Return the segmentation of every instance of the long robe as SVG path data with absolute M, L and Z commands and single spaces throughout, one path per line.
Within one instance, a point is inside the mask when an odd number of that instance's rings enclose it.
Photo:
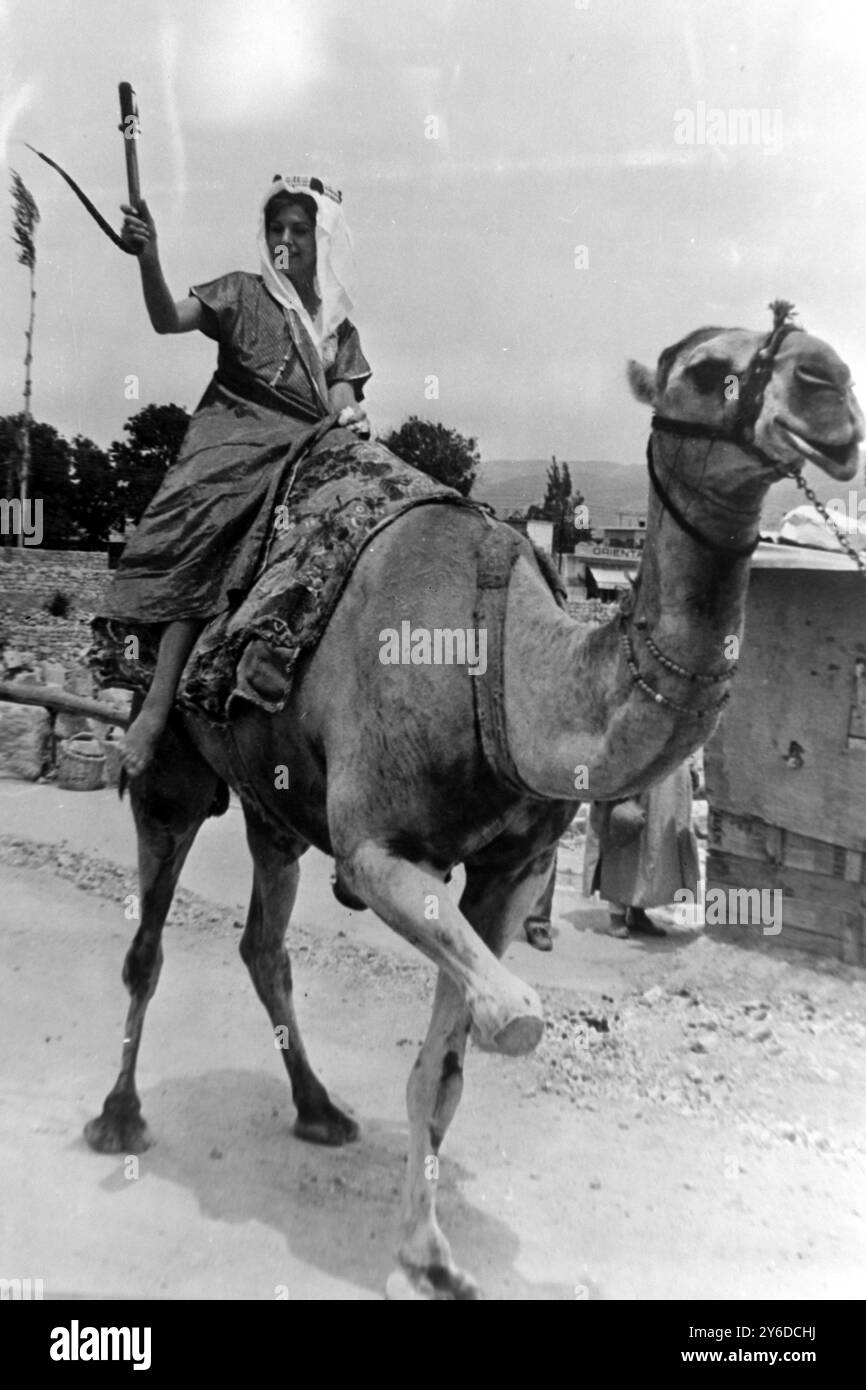
M 596 890 L 609 902 L 647 908 L 673 903 L 675 890 L 687 888 L 697 897 L 700 872 L 696 838 L 691 828 L 692 787 L 689 767 L 685 763 L 667 778 L 653 787 L 639 799 L 646 812 L 646 821 L 640 833 L 624 846 L 612 846 L 607 836 L 607 825 L 613 803 L 594 803 L 587 832 L 583 879 L 584 894 L 589 897 Z
M 104 610 L 104 617 L 149 623 L 210 618 L 232 607 L 251 585 L 272 523 L 275 489 L 287 466 L 320 432 L 329 413 L 327 389 L 338 381 L 350 382 L 359 401 L 370 372 L 355 328 L 347 319 L 339 326 L 336 359 L 325 371 L 311 342 L 297 321 L 293 333 L 286 314 L 265 289 L 259 275 L 235 272 L 191 290 L 204 307 L 203 331 L 220 345 L 217 369 L 191 421 L 180 452 L 124 550 Z M 345 451 L 345 432 L 339 438 Z

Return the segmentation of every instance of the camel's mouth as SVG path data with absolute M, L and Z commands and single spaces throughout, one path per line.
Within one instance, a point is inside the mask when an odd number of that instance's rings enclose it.
M 799 434 L 781 421 L 777 419 L 775 423 L 785 442 L 795 449 L 800 456 L 820 467 L 832 477 L 839 480 L 847 480 L 853 477 L 857 469 L 859 457 L 859 441 L 855 433 L 847 444 L 834 445 Z

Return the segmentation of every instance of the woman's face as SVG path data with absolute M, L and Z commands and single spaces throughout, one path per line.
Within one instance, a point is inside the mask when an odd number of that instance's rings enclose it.
M 315 225 L 301 205 L 290 203 L 279 203 L 269 212 L 266 230 L 267 242 L 274 267 L 293 282 L 310 283 L 316 271 L 316 248 Z

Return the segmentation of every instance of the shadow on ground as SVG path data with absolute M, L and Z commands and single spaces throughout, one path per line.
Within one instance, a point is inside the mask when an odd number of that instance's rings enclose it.
M 219 1069 L 194 1077 L 175 1078 L 142 1094 L 143 1111 L 155 1143 L 139 1160 L 141 1181 L 150 1175 L 190 1191 L 205 1218 L 234 1225 L 260 1223 L 280 1234 L 293 1258 L 326 1274 L 382 1295 L 399 1239 L 399 1217 L 407 1142 L 407 1128 L 368 1116 L 358 1116 L 362 1129 L 359 1141 L 339 1149 L 308 1145 L 291 1134 L 293 1111 L 284 1084 L 259 1072 Z M 460 1188 L 477 1175 L 456 1160 L 443 1155 L 438 1214 L 456 1260 L 478 1278 L 484 1292 L 492 1293 L 491 1283 L 506 1280 L 510 1298 L 572 1300 L 575 1292 L 567 1286 L 527 1282 L 514 1267 L 521 1244 L 507 1223 L 467 1201 Z M 102 1190 L 113 1195 L 129 1189 L 121 1157 L 109 1161 L 120 1166 L 101 1181 Z M 274 1298 L 274 1288 L 264 1287 L 248 1296 Z M 292 1289 L 290 1297 L 304 1297 L 303 1289 Z M 335 1102 L 349 1109 L 336 1094 Z

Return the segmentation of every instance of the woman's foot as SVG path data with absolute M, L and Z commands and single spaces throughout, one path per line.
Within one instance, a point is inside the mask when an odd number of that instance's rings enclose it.
M 641 907 L 629 907 L 626 912 L 625 923 L 628 932 L 643 934 L 650 936 L 663 937 L 668 934 L 665 930 L 653 922 Z
M 610 912 L 610 922 L 608 930 L 608 935 L 620 939 L 627 939 L 629 935 L 624 912 Z
M 121 761 L 129 777 L 135 777 L 141 774 L 152 761 L 156 747 L 165 726 L 165 718 L 157 712 L 152 712 L 143 708 L 126 733 Z

